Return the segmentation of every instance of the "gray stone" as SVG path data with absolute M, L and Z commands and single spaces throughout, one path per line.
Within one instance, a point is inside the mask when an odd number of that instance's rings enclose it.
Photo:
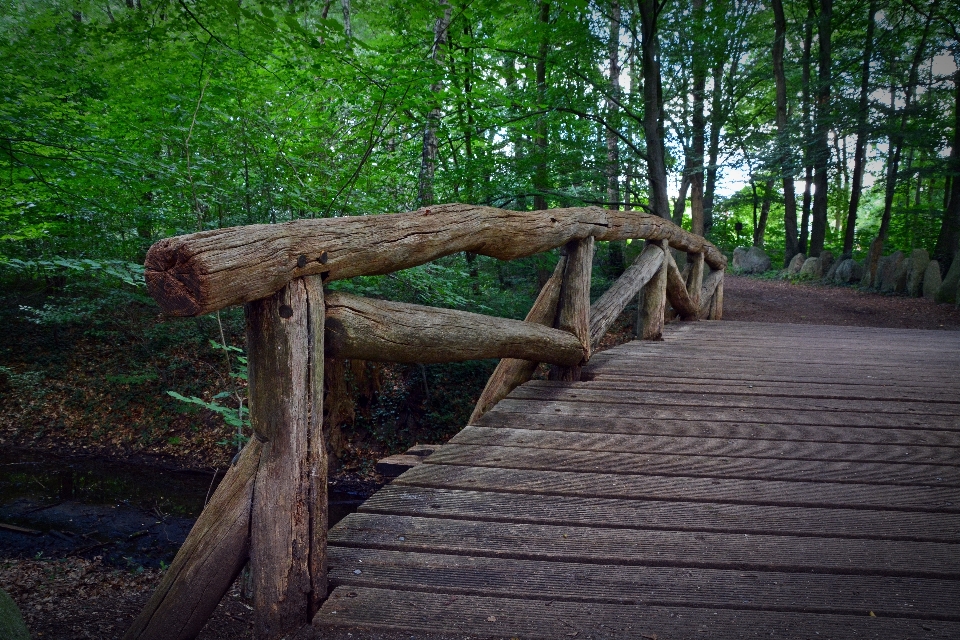
M 853 259 L 847 259 L 839 262 L 833 276 L 833 281 L 842 284 L 847 284 L 859 282 L 864 276 L 864 266 Z
M 907 294 L 912 297 L 919 297 L 922 292 L 922 284 L 925 272 L 930 262 L 930 258 L 928 252 L 924 249 L 915 249 L 911 254 L 909 259 L 910 265 L 906 280 L 905 290 Z
M 942 282 L 941 287 L 937 294 L 936 301 L 941 303 L 960 302 L 960 298 L 957 294 L 958 289 L 960 289 L 960 251 L 958 251 L 954 257 L 947 273 Z
M 770 269 L 771 265 L 771 260 L 760 247 L 753 246 L 748 249 L 739 247 L 734 250 L 732 265 L 735 269 L 739 269 L 743 273 L 762 273 Z
M 911 258 L 907 258 L 898 265 L 894 275 L 894 280 L 893 291 L 896 293 L 906 293 L 907 287 L 908 275 L 912 268 L 912 262 Z
M 898 251 L 888 256 L 881 257 L 879 261 L 877 275 L 878 287 L 881 292 L 893 292 L 895 288 L 895 277 L 897 268 L 904 259 L 904 254 Z
M 942 283 L 939 264 L 937 260 L 930 260 L 923 277 L 923 297 L 929 300 L 933 301 Z
M 838 269 L 840 264 L 842 264 L 843 260 L 836 260 L 829 269 L 824 277 L 825 280 L 830 281 L 834 281 L 837 269 Z
M 806 255 L 799 253 L 793 257 L 788 266 L 786 270 L 788 275 L 794 275 L 799 273 L 806 259 Z
M 835 262 L 835 259 L 831 251 L 827 250 L 823 250 L 818 257 L 820 261 L 822 276 L 828 275 Z
M 821 278 L 823 274 L 820 258 L 811 257 L 806 259 L 803 264 L 799 273 L 800 277 Z
M 0 638 L 7 640 L 30 640 L 31 636 L 25 624 L 21 614 L 16 604 L 10 596 L 4 590 L 0 589 Z

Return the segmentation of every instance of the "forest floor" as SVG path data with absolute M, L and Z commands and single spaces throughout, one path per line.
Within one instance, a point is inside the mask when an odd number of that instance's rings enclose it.
M 99 556 L 23 557 L 11 556 L 0 549 L 0 587 L 10 593 L 21 608 L 34 638 L 46 640 L 103 639 L 119 638 L 155 588 L 162 571 L 141 566 L 120 566 Z M 945 330 L 960 330 L 960 311 L 952 305 L 937 305 L 929 301 L 864 292 L 848 287 L 835 287 L 731 276 L 726 276 L 724 288 L 724 320 Z M 211 620 L 199 637 L 206 640 L 233 640 L 252 637 L 251 608 L 237 583 L 224 599 Z M 325 637 L 397 640 L 411 636 L 353 629 Z M 607 348 L 630 338 L 625 322 L 620 322 L 621 331 L 602 345 Z M 376 486 L 376 478 L 354 472 L 356 483 Z M 223 456 L 222 451 L 210 451 L 207 460 Z M 72 448 L 78 451 L 84 448 L 84 443 L 75 443 Z

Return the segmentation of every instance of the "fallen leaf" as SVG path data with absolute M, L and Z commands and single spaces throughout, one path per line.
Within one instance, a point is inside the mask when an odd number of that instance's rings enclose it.
M 870 617 L 877 617 L 876 614 L 872 611 L 870 611 L 869 614 Z
M 496 617 L 494 616 L 488 616 L 487 621 L 490 622 L 494 622 L 496 621 Z

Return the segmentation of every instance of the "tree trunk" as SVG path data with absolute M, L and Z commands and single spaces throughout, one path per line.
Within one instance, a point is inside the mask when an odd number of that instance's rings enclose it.
M 831 74 L 832 0 L 820 0 L 820 12 L 818 18 L 818 64 L 817 99 L 815 112 L 814 181 L 815 188 L 812 211 L 812 226 L 810 239 L 809 256 L 817 258 L 823 250 L 827 226 L 829 181 L 828 170 L 830 156 L 829 141 L 830 122 Z
M 536 148 L 537 157 L 535 170 L 533 178 L 534 196 L 534 210 L 543 210 L 547 209 L 546 191 L 548 187 L 547 149 L 548 135 L 546 115 L 541 114 L 536 121 L 533 143 Z M 543 31 L 540 42 L 535 67 L 538 104 L 542 105 L 546 103 L 546 66 L 549 49 L 549 40 L 548 36 L 550 9 L 550 3 L 542 0 L 539 5 L 540 12 L 539 19 Z
M 704 191 L 704 234 L 709 233 L 712 226 L 713 214 L 713 204 L 717 177 L 720 142 L 720 136 L 724 119 L 723 112 L 723 67 L 722 63 L 713 68 L 712 73 L 713 86 L 711 92 L 711 112 L 708 155 L 709 159 L 706 169 L 706 179 Z M 730 64 L 736 64 L 735 60 Z
M 692 58 L 692 71 L 693 85 L 692 89 L 693 105 L 692 119 L 693 165 L 690 176 L 691 194 L 691 232 L 700 235 L 705 235 L 704 206 L 704 170 L 706 122 L 704 112 L 704 100 L 706 76 L 705 54 L 699 46 L 694 46 Z M 704 0 L 693 0 L 693 21 L 701 33 L 704 29 Z
M 954 133 L 948 164 L 949 175 L 944 190 L 949 194 L 944 209 L 944 214 L 933 256 L 941 265 L 951 265 L 954 258 L 958 251 L 960 242 L 960 71 L 954 72 L 955 94 Z
M 785 47 L 786 23 L 782 0 L 772 0 L 775 19 L 775 37 L 773 49 L 773 65 L 776 88 L 776 121 L 778 133 L 777 150 L 779 169 L 782 176 L 784 196 L 784 212 L 785 246 L 784 265 L 786 266 L 800 250 L 799 245 L 795 191 L 787 119 L 787 89 L 783 61 L 783 56 Z
M 810 85 L 812 58 L 813 23 L 816 16 L 814 0 L 808 0 L 808 11 L 804 26 L 804 36 L 802 54 L 802 139 L 804 170 L 804 189 L 802 207 L 801 226 L 798 241 L 799 252 L 806 254 L 808 249 L 809 225 L 813 179 L 812 155 L 810 148 L 812 141 L 811 128 L 811 89 Z
M 771 206 L 774 183 L 772 180 L 767 180 L 764 186 L 764 192 L 759 219 L 755 229 L 753 240 L 753 245 L 762 248 L 764 244 L 765 231 Z
M 424 131 L 419 180 L 419 186 L 417 202 L 419 206 L 431 206 L 435 201 L 434 180 L 438 147 L 438 143 L 436 131 L 440 121 L 441 112 L 439 104 L 435 104 L 428 114 Z M 442 61 L 442 45 L 446 43 L 448 29 L 451 17 L 451 11 L 446 0 L 439 0 L 440 6 L 444 7 L 443 17 L 437 19 L 434 26 L 434 38 L 430 56 L 436 65 L 440 65 Z M 437 95 L 442 89 L 442 84 L 438 82 L 431 86 L 431 91 Z M 348 4 L 344 4 L 345 17 L 348 14 Z
M 609 96 L 606 101 L 608 126 L 606 132 L 607 164 L 606 168 L 607 186 L 607 197 L 609 209 L 619 210 L 620 194 L 620 177 L 618 137 L 613 129 L 619 129 L 619 109 L 618 104 L 620 93 L 619 36 L 620 32 L 621 12 L 619 3 L 615 0 L 611 3 L 611 14 L 608 44 L 609 76 Z M 610 273 L 614 277 L 619 277 L 625 269 L 623 248 L 625 244 L 619 240 L 609 244 Z
M 661 105 L 662 101 L 659 54 L 659 43 L 657 31 L 658 2 L 654 0 L 640 0 L 638 4 L 641 18 L 642 44 L 642 66 L 644 82 L 644 106 L 643 125 L 646 142 L 648 178 L 651 210 L 654 214 L 664 218 L 670 218 L 669 203 L 667 196 L 667 186 Z
M 568 243 L 565 248 L 567 259 L 561 288 L 555 325 L 557 329 L 573 334 L 581 343 L 584 355 L 583 362 L 589 360 L 591 352 L 590 331 L 590 290 L 594 249 L 594 240 L 592 236 L 581 240 L 575 240 Z M 550 380 L 579 381 L 581 366 L 576 366 L 551 367 Z

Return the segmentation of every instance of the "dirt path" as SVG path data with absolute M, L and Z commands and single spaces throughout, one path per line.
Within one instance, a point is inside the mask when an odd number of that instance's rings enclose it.
M 960 311 L 954 305 L 936 304 L 927 300 L 867 293 L 854 288 L 792 283 L 783 281 L 773 281 L 727 275 L 724 281 L 724 302 L 723 317 L 727 320 L 896 328 L 960 330 Z

